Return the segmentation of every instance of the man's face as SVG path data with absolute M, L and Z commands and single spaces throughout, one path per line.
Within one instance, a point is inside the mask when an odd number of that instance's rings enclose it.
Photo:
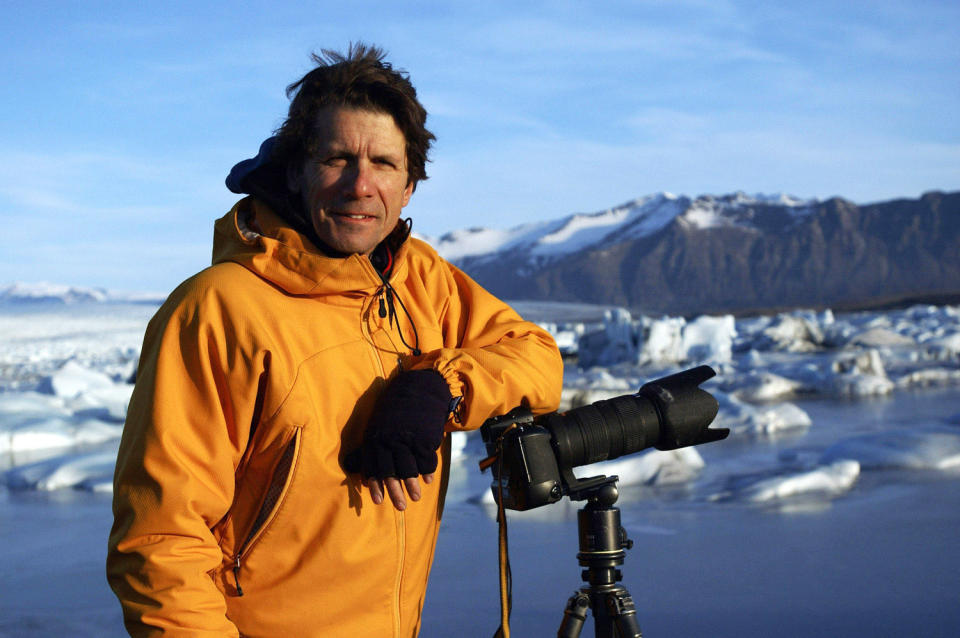
M 344 107 L 327 107 L 319 112 L 315 125 L 320 142 L 313 155 L 298 169 L 288 171 L 288 185 L 293 192 L 299 192 L 317 235 L 331 248 L 342 253 L 368 255 L 394 228 L 413 191 L 413 186 L 408 179 L 405 138 L 390 114 Z

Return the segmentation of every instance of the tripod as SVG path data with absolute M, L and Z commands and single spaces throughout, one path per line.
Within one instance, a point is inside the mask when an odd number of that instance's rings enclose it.
M 588 500 L 587 504 L 578 511 L 579 552 L 577 556 L 579 564 L 584 567 L 582 578 L 587 584 L 574 593 L 567 602 L 563 620 L 557 634 L 558 638 L 579 638 L 589 607 L 592 611 L 595 623 L 595 638 L 641 638 L 634 602 L 626 588 L 618 583 L 623 577 L 618 567 L 623 564 L 626 550 L 633 546 L 621 524 L 620 511 L 614 504 L 618 498 L 617 477 L 613 475 L 570 494 L 571 500 Z

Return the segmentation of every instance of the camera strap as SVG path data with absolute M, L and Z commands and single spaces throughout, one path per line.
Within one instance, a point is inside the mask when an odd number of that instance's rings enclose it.
M 498 481 L 497 494 L 498 545 L 501 619 L 500 625 L 492 638 L 510 638 L 509 620 L 512 609 L 512 576 L 509 557 L 506 510 L 503 505 L 503 483 Z M 497 463 L 497 476 L 502 476 L 503 452 L 503 436 L 518 425 L 512 424 L 501 433 L 497 440 L 497 456 L 485 458 L 480 462 L 481 472 Z

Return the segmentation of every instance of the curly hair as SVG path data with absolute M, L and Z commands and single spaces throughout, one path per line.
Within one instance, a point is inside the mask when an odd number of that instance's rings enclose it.
M 405 71 L 393 69 L 392 65 L 384 60 L 386 54 L 381 48 L 360 43 L 352 43 L 346 55 L 325 48 L 319 56 L 315 53 L 311 56 L 317 67 L 286 88 L 287 95 L 291 100 L 287 119 L 276 132 L 277 139 L 273 155 L 274 159 L 289 167 L 305 162 L 317 144 L 316 118 L 319 112 L 329 106 L 348 107 L 390 114 L 405 137 L 408 180 L 415 188 L 418 181 L 427 179 L 425 167 L 430 146 L 435 137 L 425 126 L 427 113 L 417 98 L 415 89 Z

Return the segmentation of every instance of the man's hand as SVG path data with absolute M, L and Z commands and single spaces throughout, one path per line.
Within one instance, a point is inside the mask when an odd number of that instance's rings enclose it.
M 374 478 L 366 479 L 365 483 L 370 491 L 372 500 L 376 504 L 382 504 L 384 497 L 384 487 L 395 508 L 400 511 L 406 510 L 407 504 L 405 490 L 412 501 L 418 501 L 421 497 L 421 489 L 417 476 L 401 480 L 396 478 L 386 478 L 382 480 Z M 430 484 L 434 480 L 435 472 L 422 475 L 423 483 Z
M 367 426 L 361 447 L 346 456 L 343 464 L 349 472 L 361 472 L 375 504 L 383 504 L 385 491 L 398 511 L 407 508 L 407 498 L 417 502 L 422 496 L 419 476 L 428 484 L 432 481 L 438 464 L 437 453 L 443 439 L 445 424 L 450 413 L 452 397 L 448 385 L 441 375 L 432 369 L 402 372 L 393 379 L 378 400 Z

